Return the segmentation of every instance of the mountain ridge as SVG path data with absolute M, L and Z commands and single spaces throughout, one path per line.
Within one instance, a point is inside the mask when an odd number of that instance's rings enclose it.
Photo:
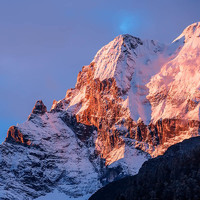
M 42 101 L 37 101 L 27 121 L 19 125 L 10 128 L 5 141 L 0 147 L 0 183 L 0 198 L 5 199 L 34 199 L 56 189 L 70 197 L 75 198 L 91 194 L 101 187 L 113 181 L 129 175 L 135 175 L 146 160 L 163 154 L 172 145 L 192 137 L 198 136 L 200 124 L 199 117 L 199 96 L 200 61 L 198 52 L 200 41 L 198 34 L 200 23 L 191 25 L 184 33 L 190 38 L 185 41 L 185 37 L 180 36 L 171 45 L 165 45 L 153 40 L 144 40 L 128 35 L 119 36 L 98 51 L 90 65 L 84 66 L 78 75 L 75 87 L 68 90 L 64 99 L 53 102 L 52 108 L 48 112 Z M 192 45 L 195 39 L 196 46 Z M 13 186 L 8 180 L 12 180 Z M 15 197 L 19 193 L 19 198 Z

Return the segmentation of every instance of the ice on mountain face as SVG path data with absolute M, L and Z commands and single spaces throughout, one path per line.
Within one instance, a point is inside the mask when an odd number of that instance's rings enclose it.
M 152 76 L 159 72 L 161 65 L 166 62 L 167 58 L 162 54 L 165 47 L 163 47 L 158 51 L 152 50 L 153 48 L 151 42 L 147 41 L 143 44 L 145 45 L 146 43 L 145 51 L 143 50 L 141 57 L 137 58 L 135 64 L 136 68 L 135 66 L 134 74 L 132 75 L 131 86 L 130 90 L 128 92 L 127 96 L 125 97 L 128 103 L 128 107 L 130 111 L 130 115 L 133 120 L 136 121 L 141 117 L 145 124 L 148 124 L 151 120 L 151 106 L 149 102 L 146 97 L 148 95 L 149 91 L 146 85 L 150 80 Z M 157 48 L 160 49 L 159 45 Z
M 152 109 L 152 117 L 151 117 L 154 122 L 161 118 L 181 118 L 193 120 L 199 120 L 199 115 L 200 85 L 199 81 L 200 77 L 200 58 L 199 60 L 200 52 L 200 37 L 197 36 L 200 34 L 200 22 L 192 25 L 185 29 L 181 36 L 176 39 L 172 44 L 176 43 L 184 39 L 184 43 L 178 54 L 171 60 L 167 63 L 163 65 L 159 73 L 155 75 L 147 85 L 149 89 L 149 93 L 148 97 L 153 104 Z M 152 102 L 151 97 L 159 96 L 158 101 Z

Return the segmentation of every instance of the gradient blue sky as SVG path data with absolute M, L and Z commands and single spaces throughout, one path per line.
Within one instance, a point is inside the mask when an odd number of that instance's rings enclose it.
M 169 43 L 182 32 L 185 27 L 192 23 L 200 20 L 200 0 L 100 0 L 102 1 L 93 0 L 0 0 L 0 143 L 4 140 L 7 130 L 10 126 L 22 122 L 26 120 L 34 105 L 36 100 L 42 99 L 49 109 L 54 99 L 58 100 L 63 98 L 68 88 L 74 87 L 77 75 L 83 65 L 89 64 L 98 50 L 119 34 L 128 33 L 141 38 L 157 39 L 162 42 Z

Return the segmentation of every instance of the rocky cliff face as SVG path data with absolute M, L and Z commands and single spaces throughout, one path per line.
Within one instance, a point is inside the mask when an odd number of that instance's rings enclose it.
M 92 62 L 89 66 L 84 66 L 82 70 L 78 75 L 76 87 L 68 91 L 65 98 L 58 102 L 54 102 L 52 110 L 57 109 L 66 110 L 72 113 L 76 116 L 78 122 L 89 125 L 94 125 L 98 131 L 98 136 L 96 142 L 96 148 L 104 159 L 106 159 L 106 163 L 110 163 L 110 154 L 113 150 L 120 149 L 125 143 L 124 137 L 132 139 L 133 145 L 151 154 L 153 157 L 164 153 L 168 147 L 183 140 L 199 134 L 199 81 L 200 75 L 199 71 L 200 61 L 198 54 L 200 40 L 199 36 L 200 32 L 200 24 L 196 23 L 186 28 L 181 36 L 168 46 L 164 45 L 152 40 L 142 40 L 129 35 L 119 36 L 99 51 Z M 115 157 L 113 162 L 120 158 Z
M 20 193 L 19 199 L 31 199 L 51 191 L 55 188 L 69 196 L 76 197 L 95 192 L 95 190 L 112 181 L 128 175 L 136 174 L 144 161 L 151 157 L 155 157 L 162 154 L 172 145 L 191 137 L 199 135 L 199 95 L 200 61 L 199 57 L 200 37 L 200 23 L 189 26 L 171 45 L 165 45 L 153 40 L 144 40 L 128 35 L 120 35 L 99 51 L 90 65 L 84 66 L 78 76 L 75 88 L 68 90 L 64 99 L 54 102 L 49 113 L 42 101 L 37 101 L 35 107 L 25 123 L 10 128 L 5 142 L 0 147 L 0 166 L 5 176 L 0 176 L 2 193 L 0 193 L 2 199 L 14 199 L 14 195 Z M 6 177 L 6 173 L 12 179 L 16 186 L 13 187 Z

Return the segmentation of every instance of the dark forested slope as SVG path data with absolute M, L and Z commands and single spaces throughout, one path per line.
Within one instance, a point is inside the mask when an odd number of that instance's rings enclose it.
M 171 146 L 164 155 L 150 160 L 145 162 L 137 175 L 127 177 L 123 179 L 112 183 L 101 189 L 94 194 L 89 200 L 139 200 L 146 199 L 144 200 L 157 199 L 174 199 L 179 200 L 200 199 L 200 137 L 196 137 L 184 141 L 175 145 Z

